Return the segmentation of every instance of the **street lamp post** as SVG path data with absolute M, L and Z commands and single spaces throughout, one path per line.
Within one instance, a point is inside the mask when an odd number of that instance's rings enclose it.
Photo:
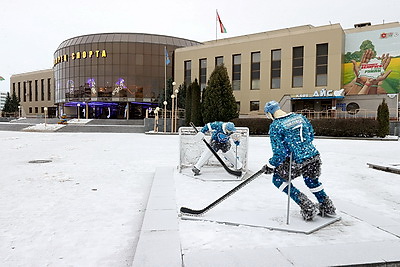
M 178 97 L 179 89 L 177 89 L 175 90 L 176 102 L 176 107 L 175 118 L 175 122 L 174 124 L 176 125 L 174 127 L 175 129 L 176 132 L 178 128 L 177 129 L 178 116 L 179 118 L 178 113 Z
M 78 120 L 79 122 L 80 118 L 80 105 L 78 102 L 77 106 Z
M 164 133 L 166 133 L 166 128 L 167 130 L 166 124 L 167 124 L 166 120 L 167 116 L 166 111 L 167 113 L 167 102 L 166 100 L 163 102 L 164 106 L 164 111 L 163 109 L 164 117 Z
M 174 100 L 175 96 L 172 97 L 172 95 L 171 96 L 172 105 L 171 114 L 172 114 L 171 121 L 171 132 L 175 132 L 176 128 L 175 126 L 175 122 L 174 118 L 176 118 L 176 116 L 174 106 Z M 174 88 L 176 86 L 176 82 L 174 80 L 172 83 L 172 93 L 174 95 Z
M 47 126 L 47 114 L 48 108 L 46 107 L 44 107 L 44 111 L 45 121 L 45 129 Z
M 156 108 L 154 112 L 155 116 L 154 123 L 154 132 L 158 132 L 158 119 L 159 121 L 158 113 L 160 109 L 161 108 L 157 107 Z
M 172 113 L 171 118 L 171 131 L 173 134 L 174 130 L 174 113 L 175 109 L 174 106 L 175 100 L 174 101 L 175 97 L 175 96 L 173 93 L 171 96 L 172 104 L 171 115 Z
M 21 106 L 20 105 L 18 106 L 19 114 L 18 118 L 21 118 Z

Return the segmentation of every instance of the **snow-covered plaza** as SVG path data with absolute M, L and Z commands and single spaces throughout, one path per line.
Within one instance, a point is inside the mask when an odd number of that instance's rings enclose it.
M 182 220 L 178 215 L 180 206 L 201 209 L 237 185 L 241 181 L 204 181 L 178 172 L 177 167 L 179 159 L 179 137 L 175 135 L 149 135 L 137 133 L 80 133 L 0 131 L 0 266 L 154 266 L 154 262 L 174 263 L 171 247 L 160 248 L 159 244 L 168 244 L 166 230 L 162 232 L 164 237 L 149 243 L 140 241 L 146 234 L 142 227 L 149 203 L 153 201 L 151 191 L 156 184 L 155 173 L 160 181 L 164 176 L 158 170 L 171 169 L 168 195 L 157 200 L 166 203 L 173 199 L 175 231 L 180 256 L 176 266 L 319 266 L 400 263 L 400 175 L 369 168 L 368 163 L 396 166 L 400 166 L 400 141 L 332 139 L 316 139 L 314 143 L 320 152 L 323 164 L 321 179 L 326 191 L 336 205 L 340 220 L 310 234 L 296 233 L 242 225 L 238 226 L 207 221 Z M 215 212 L 232 212 L 238 216 L 281 209 L 283 217 L 286 213 L 287 197 L 271 183 L 271 176 L 264 174 L 214 208 Z M 249 137 L 248 170 L 255 172 L 260 169 L 271 155 L 271 149 L 268 137 Z M 152 210 L 156 224 L 168 223 L 162 218 L 163 208 Z M 312 197 L 303 184 L 302 178 L 297 178 L 293 183 L 304 192 Z M 146 254 L 156 247 L 157 259 L 147 258 Z M 292 201 L 291 212 L 298 214 L 298 208 Z

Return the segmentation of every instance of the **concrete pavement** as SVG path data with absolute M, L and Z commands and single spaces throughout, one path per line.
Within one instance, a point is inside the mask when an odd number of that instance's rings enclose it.
M 143 133 L 145 132 L 143 120 L 127 120 L 107 119 L 85 120 L 79 120 L 85 123 L 76 123 L 77 119 L 73 119 L 75 120 L 70 120 L 70 123 L 59 129 L 55 131 L 60 132 L 97 132 L 120 133 Z M 20 118 L 22 119 L 12 120 L 7 122 L 1 121 L 0 124 L 0 131 L 21 131 L 26 128 L 32 126 L 39 124 L 45 124 L 45 118 Z M 46 120 L 46 123 L 51 124 L 57 124 L 60 120 L 56 118 L 50 118 Z
M 156 169 L 152 187 L 137 248 L 132 266 L 142 267 L 167 266 L 171 267 L 178 266 L 194 267 L 201 266 L 228 266 L 232 267 L 253 266 L 382 266 L 400 267 L 400 223 L 372 213 L 368 210 L 351 203 L 337 203 L 341 208 L 340 213 L 349 214 L 357 218 L 365 223 L 388 233 L 388 239 L 377 242 L 368 241 L 355 243 L 323 244 L 317 245 L 280 247 L 265 249 L 250 250 L 243 248 L 226 251 L 219 251 L 199 250 L 188 255 L 183 255 L 179 234 L 179 218 L 176 202 L 176 193 L 174 179 L 174 168 L 161 167 Z

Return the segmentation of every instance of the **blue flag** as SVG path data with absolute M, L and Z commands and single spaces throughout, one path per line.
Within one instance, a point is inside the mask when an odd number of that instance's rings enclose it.
M 165 51 L 165 63 L 166 65 L 170 64 L 170 60 L 167 49 L 165 48 L 167 47 L 164 47 Z

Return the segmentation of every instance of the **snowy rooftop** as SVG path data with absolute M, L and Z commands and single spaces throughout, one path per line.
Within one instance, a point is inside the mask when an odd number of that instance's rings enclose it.
M 200 221 L 183 219 L 178 216 L 180 206 L 201 209 L 237 185 L 241 181 L 205 181 L 178 172 L 178 135 L 150 135 L 131 133 L 76 133 L 14 132 L 0 131 L 0 145 L 2 153 L 0 187 L 0 266 L 133 266 L 246 266 L 327 266 L 359 264 L 380 264 L 400 262 L 400 209 L 399 195 L 400 178 L 398 174 L 370 168 L 368 163 L 399 168 L 400 141 L 320 139 L 314 141 L 321 154 L 323 163 L 321 181 L 337 208 L 341 219 L 309 234 L 291 232 L 251 226 L 227 224 L 205 220 L 215 215 L 228 214 L 234 219 L 252 220 L 259 215 L 281 219 L 286 215 L 287 197 L 272 185 L 270 176 L 262 175 L 217 206 Z M 249 170 L 256 172 L 272 154 L 268 137 L 249 137 Z M 291 224 L 295 227 L 298 208 L 291 203 Z M 304 193 L 310 195 L 299 178 L 293 181 Z

